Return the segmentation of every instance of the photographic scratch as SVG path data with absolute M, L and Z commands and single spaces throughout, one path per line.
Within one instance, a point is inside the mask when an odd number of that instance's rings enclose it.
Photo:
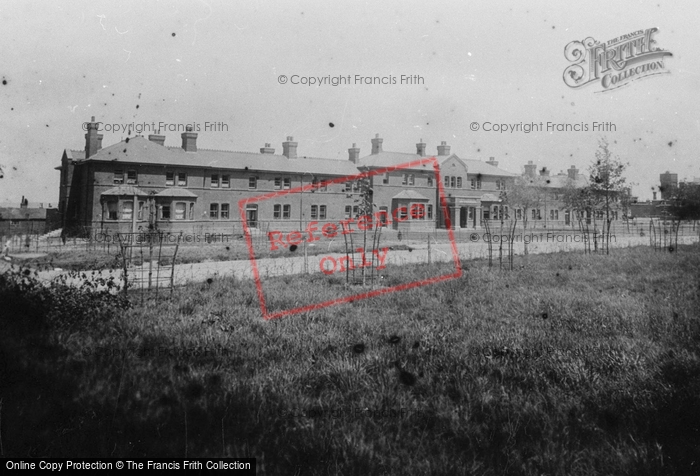
M 115 25 L 115 30 L 118 34 L 122 35 L 128 33 L 129 31 L 130 30 L 123 31 L 125 32 L 120 32 Z
M 74 113 L 76 108 L 79 106 L 77 105 L 73 106 L 68 106 L 68 109 L 71 110 L 72 113 Z
M 106 30 L 106 29 L 102 22 L 102 20 L 106 18 L 107 17 L 103 14 L 101 15 L 96 15 L 99 19 L 100 17 L 100 24 L 105 32 Z
M 124 61 L 126 62 L 130 59 L 131 51 L 124 49 L 122 50 L 128 53 L 128 56 L 126 60 Z
M 197 32 L 197 24 L 199 21 L 208 19 L 212 14 L 212 10 L 210 5 L 205 2 L 204 0 L 199 1 L 209 9 L 209 13 L 206 17 L 202 18 L 198 18 L 194 23 L 193 25 L 194 33 L 194 37 L 192 45 L 194 46 L 196 42 Z

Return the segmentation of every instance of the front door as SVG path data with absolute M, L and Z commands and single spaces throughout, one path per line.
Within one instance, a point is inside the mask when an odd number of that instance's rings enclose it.
M 468 223 L 467 218 L 467 208 L 465 207 L 460 207 L 460 228 L 466 228 Z
M 246 208 L 246 217 L 247 223 L 250 228 L 256 228 L 257 226 L 257 205 L 247 205 Z

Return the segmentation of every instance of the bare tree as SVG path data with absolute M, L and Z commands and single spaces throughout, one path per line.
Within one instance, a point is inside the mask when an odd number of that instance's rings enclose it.
M 594 200 L 594 207 L 596 212 L 601 212 L 604 218 L 603 237 L 603 243 L 606 254 L 609 254 L 609 247 L 611 232 L 611 224 L 613 217 L 623 212 L 622 203 L 619 197 L 628 191 L 624 173 L 629 164 L 621 162 L 619 158 L 613 156 L 606 138 L 602 138 L 599 143 L 599 147 L 595 155 L 595 160 L 589 168 L 590 177 L 588 187 Z

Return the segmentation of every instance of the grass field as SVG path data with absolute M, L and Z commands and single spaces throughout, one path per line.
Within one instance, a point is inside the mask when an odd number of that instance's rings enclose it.
M 0 279 L 1 325 L 0 447 L 5 457 L 57 456 L 180 457 L 208 456 L 257 457 L 258 474 L 433 474 L 622 475 L 699 474 L 700 463 L 700 247 L 693 244 L 669 253 L 642 247 L 612 250 L 610 256 L 567 253 L 515 257 L 516 271 L 489 269 L 483 261 L 466 262 L 464 278 L 268 322 L 262 321 L 253 284 L 229 279 L 177 288 L 172 298 L 127 306 L 120 298 L 83 294 L 74 289 L 39 286 L 28 276 L 6 275 Z M 339 295 L 341 285 L 318 275 L 271 278 L 265 288 L 273 290 L 275 307 L 290 307 L 309 292 L 320 300 Z M 387 270 L 399 280 L 439 274 L 442 265 L 421 265 Z

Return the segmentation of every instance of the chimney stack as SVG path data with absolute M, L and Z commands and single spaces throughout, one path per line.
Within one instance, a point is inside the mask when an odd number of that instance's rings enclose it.
M 488 161 L 486 161 L 486 163 L 494 167 L 497 167 L 499 162 L 495 160 L 495 158 L 494 157 L 490 157 Z
M 95 120 L 95 116 L 92 116 L 91 121 L 87 125 L 87 132 L 85 135 L 86 142 L 85 149 L 85 158 L 88 158 L 96 154 L 102 147 L 102 143 L 103 135 L 98 133 L 98 124 Z
M 568 176 L 570 180 L 576 181 L 578 177 L 578 169 L 573 165 L 572 164 L 571 168 L 567 169 Z
M 540 175 L 543 176 L 548 176 L 550 175 L 550 171 L 545 167 L 544 166 L 540 172 Z
M 196 141 L 198 134 L 192 131 L 192 126 L 187 125 L 186 132 L 181 134 L 182 142 L 182 148 L 187 152 L 197 152 Z
M 426 143 L 424 143 L 421 138 L 420 142 L 416 144 L 417 151 L 417 155 L 421 157 L 425 157 L 426 155 Z
M 359 162 L 359 158 L 360 150 L 361 149 L 356 147 L 356 143 L 352 143 L 352 148 L 348 149 L 349 156 L 349 160 L 354 164 L 358 164 Z
M 287 157 L 288 159 L 292 159 L 297 158 L 297 149 L 298 143 L 293 141 L 293 136 L 288 136 L 286 142 L 283 142 L 283 155 Z
M 447 145 L 446 141 L 442 141 L 441 143 L 442 144 L 437 147 L 438 151 L 438 156 L 446 156 L 450 154 L 450 146 Z
M 165 137 L 164 135 L 156 134 L 151 134 L 148 136 L 148 140 L 162 146 L 164 146 Z
M 534 177 L 536 174 L 536 163 L 535 165 L 531 159 L 525 166 L 525 175 L 529 176 L 530 177 Z
M 372 145 L 372 150 L 371 154 L 374 155 L 378 154 L 378 153 L 382 152 L 382 147 L 383 139 L 379 137 L 379 136 L 378 132 L 372 140 L 371 139 Z
M 262 148 L 260 148 L 260 153 L 263 154 L 274 154 L 275 150 L 276 149 L 272 148 L 270 143 L 265 143 L 265 146 Z

